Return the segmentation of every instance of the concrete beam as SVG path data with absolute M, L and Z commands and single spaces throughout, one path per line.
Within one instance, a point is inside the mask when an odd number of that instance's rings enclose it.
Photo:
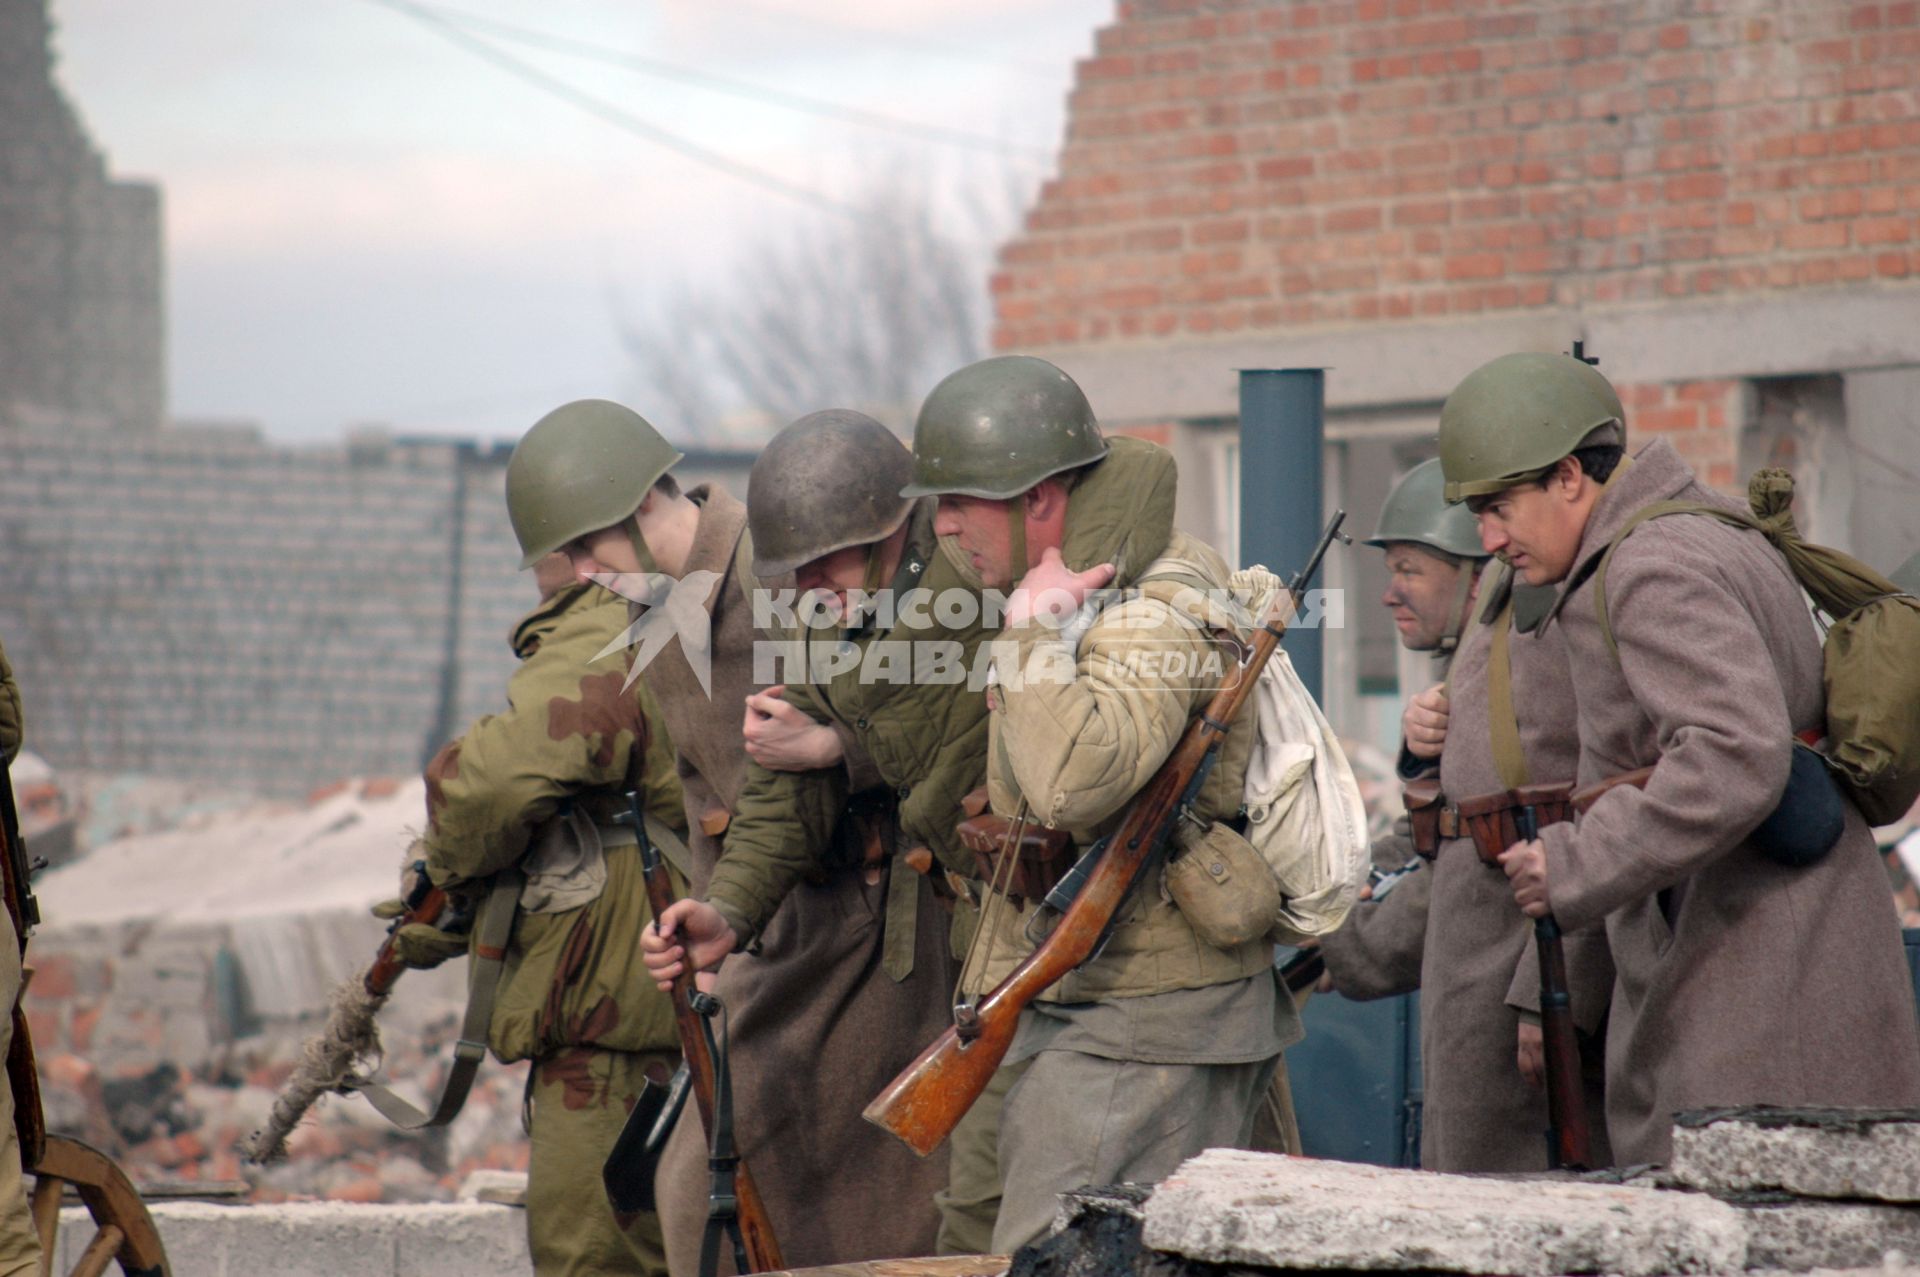
M 357 1205 L 326 1203 L 233 1206 L 184 1201 L 151 1204 L 173 1273 L 198 1277 L 249 1277 L 267 1272 L 286 1277 L 451 1277 L 530 1272 L 523 1209 L 490 1205 Z M 95 1231 L 84 1208 L 63 1209 L 54 1271 L 69 1272 Z
M 1327 403 L 1334 410 L 1438 403 L 1473 367 L 1500 354 L 1521 350 L 1567 350 L 1575 338 L 1586 341 L 1610 376 L 1630 383 L 1752 377 L 1920 365 L 1920 286 L 1797 292 L 1719 301 L 1550 309 L 1424 323 L 1398 322 L 1330 329 L 1278 330 L 1266 334 L 1191 342 L 1108 344 L 1030 350 L 1059 364 L 1080 382 L 1103 419 L 1119 422 L 1231 417 L 1236 413 L 1236 369 L 1328 367 Z

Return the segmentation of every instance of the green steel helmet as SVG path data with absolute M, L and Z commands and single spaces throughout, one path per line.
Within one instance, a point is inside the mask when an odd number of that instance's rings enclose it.
M 1416 465 L 1396 483 L 1383 504 L 1375 532 L 1365 543 L 1384 548 L 1391 543 L 1411 542 L 1456 558 L 1481 559 L 1489 557 L 1481 543 L 1476 519 L 1463 505 L 1448 505 L 1442 497 L 1443 479 L 1440 459 L 1434 458 Z
M 884 540 L 905 522 L 914 502 L 900 493 L 912 473 L 913 456 L 895 434 L 870 416 L 850 410 L 830 409 L 803 416 L 780 431 L 755 460 L 748 481 L 748 522 L 754 550 L 753 574 L 763 579 L 781 576 L 834 551 Z
M 1000 356 L 973 363 L 949 375 L 930 393 L 919 414 L 914 436 L 912 481 L 901 491 L 907 497 L 953 494 L 1003 500 L 1019 495 L 1049 477 L 1099 461 L 1109 449 L 1085 394 L 1065 372 L 1045 360 L 1028 356 Z
M 1592 365 L 1566 354 L 1518 353 L 1499 357 L 1470 373 L 1451 393 L 1443 406 L 1439 430 L 1440 459 L 1445 479 L 1443 494 L 1449 504 L 1496 492 L 1527 480 L 1572 453 L 1594 430 L 1609 424 L 1624 429 L 1624 409 L 1612 386 Z
M 622 523 L 639 507 L 651 486 L 684 457 L 648 421 L 630 409 L 607 400 L 587 399 L 567 403 L 543 416 L 517 444 L 506 469 L 506 497 L 510 519 L 523 554 L 523 569 L 590 532 Z

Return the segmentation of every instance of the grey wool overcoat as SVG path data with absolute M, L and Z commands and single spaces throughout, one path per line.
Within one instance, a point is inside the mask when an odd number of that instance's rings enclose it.
M 1550 903 L 1565 926 L 1606 919 L 1617 975 L 1608 1040 L 1608 1127 L 1621 1162 L 1665 1162 L 1674 1112 L 1704 1106 L 1759 1104 L 1910 1107 L 1920 1104 L 1920 1032 L 1886 875 L 1865 822 L 1849 802 L 1839 845 L 1812 867 L 1789 868 L 1763 858 L 1747 837 L 1782 798 L 1794 732 L 1824 724 L 1821 642 L 1785 560 L 1762 536 L 1699 514 L 1646 521 L 1620 544 L 1605 577 L 1608 611 L 1620 653 L 1617 663 L 1601 636 L 1589 568 L 1633 512 L 1667 498 L 1734 504 L 1700 485 L 1672 446 L 1657 440 L 1612 478 L 1593 509 L 1552 624 L 1563 631 L 1576 676 L 1581 784 L 1650 764 L 1655 768 L 1644 790 L 1617 787 L 1576 824 L 1546 829 Z
M 1520 1004 L 1536 1007 L 1537 961 L 1530 943 L 1533 927 L 1516 904 L 1504 872 L 1480 859 L 1471 838 L 1444 839 L 1435 857 L 1422 976 L 1422 1058 L 1425 1092 L 1422 1163 L 1428 1170 L 1490 1172 L 1544 1170 L 1547 1166 L 1545 1094 L 1523 1078 L 1516 1059 Z M 1537 639 L 1509 631 L 1512 700 L 1530 784 L 1571 781 L 1579 751 L 1573 730 L 1571 677 L 1562 638 L 1556 634 Z M 1488 694 L 1492 629 L 1483 623 L 1468 630 L 1450 668 L 1450 719 L 1441 760 L 1440 782 L 1450 804 L 1506 788 L 1494 758 Z M 1597 1040 L 1606 1020 L 1611 969 L 1602 932 L 1594 926 L 1565 940 L 1576 1022 L 1594 1056 L 1588 1097 L 1591 1126 L 1601 1126 Z M 1608 1161 L 1604 1138 L 1595 1149 L 1597 1163 Z

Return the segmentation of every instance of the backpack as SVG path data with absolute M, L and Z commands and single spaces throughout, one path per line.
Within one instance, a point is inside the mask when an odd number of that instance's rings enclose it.
M 1280 943 L 1299 943 L 1336 931 L 1358 899 L 1371 865 L 1365 806 L 1353 771 L 1330 724 L 1297 675 L 1284 648 L 1278 648 L 1264 666 L 1235 730 L 1252 730 L 1253 740 L 1242 797 L 1243 829 L 1237 833 L 1258 855 L 1278 887 L 1278 903 L 1266 934 Z M 1215 630 L 1230 630 L 1240 652 L 1284 583 L 1258 566 L 1231 574 Z M 1136 585 L 1142 593 L 1169 603 L 1186 590 L 1199 589 L 1219 598 L 1196 564 L 1166 557 L 1149 566 Z
M 1801 540 L 1792 516 L 1793 477 L 1783 469 L 1764 469 L 1751 476 L 1748 493 L 1750 514 L 1693 502 L 1662 501 L 1637 512 L 1612 539 L 1596 567 L 1594 599 L 1601 633 L 1617 665 L 1620 659 L 1607 612 L 1605 578 L 1608 563 L 1621 541 L 1644 521 L 1676 514 L 1699 514 L 1762 533 L 1779 552 L 1824 619 L 1823 678 L 1826 696 L 1826 763 L 1872 826 L 1900 820 L 1920 796 L 1920 600 L 1848 554 Z

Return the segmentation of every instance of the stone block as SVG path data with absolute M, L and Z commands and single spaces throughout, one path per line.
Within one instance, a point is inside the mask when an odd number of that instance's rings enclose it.
M 1759 1204 L 1736 1203 L 1747 1223 L 1749 1266 L 1797 1271 L 1821 1268 L 1863 1268 L 1898 1267 L 1898 1260 L 1889 1265 L 1889 1256 L 1920 1256 L 1920 1207 L 1852 1202 L 1815 1202 L 1782 1197 L 1782 1201 Z
M 527 1272 L 531 1266 L 525 1241 L 525 1212 L 499 1206 L 465 1205 L 376 1206 L 329 1203 L 229 1206 L 198 1202 L 164 1202 L 150 1205 L 173 1272 L 201 1277 L 234 1277 L 269 1272 L 285 1277 L 471 1277 L 475 1274 Z M 63 1209 L 55 1270 L 67 1272 L 92 1235 L 92 1225 L 82 1208 Z
M 1870 1199 L 1899 1203 L 1920 1203 L 1920 1110 L 1794 1109 L 1755 1107 L 1681 1114 L 1674 1129 L 1671 1173 L 1676 1182 L 1713 1193 L 1778 1190 L 1809 1197 Z
M 1746 1261 L 1746 1225 L 1735 1208 L 1703 1196 L 1547 1179 L 1513 1181 L 1409 1171 L 1230 1150 L 1211 1150 L 1190 1161 L 1160 1184 L 1146 1205 L 1145 1246 L 1201 1262 L 1308 1270 L 1420 1270 L 1544 1277 L 1551 1274 L 1593 1272 L 1639 1275 L 1738 1271 Z

